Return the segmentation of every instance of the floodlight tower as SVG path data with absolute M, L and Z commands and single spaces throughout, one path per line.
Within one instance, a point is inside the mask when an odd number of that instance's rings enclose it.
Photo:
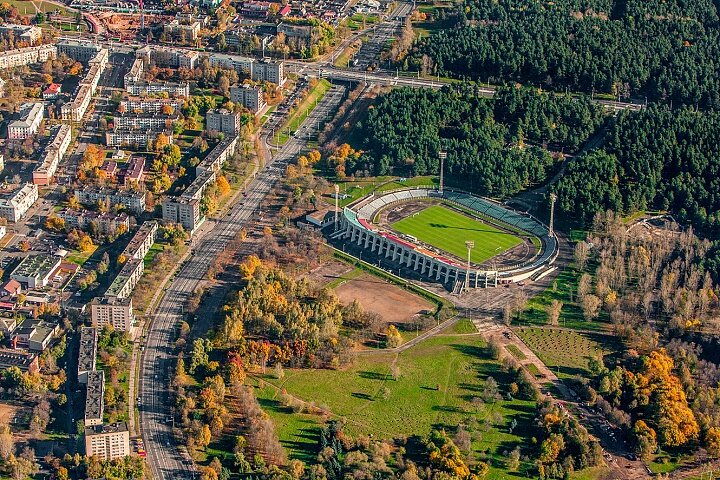
M 550 195 L 551 205 L 550 220 L 549 225 L 549 234 L 551 237 L 554 236 L 554 213 L 555 203 L 557 199 L 557 195 L 555 193 L 551 193 Z
M 339 184 L 334 184 L 335 200 L 334 222 L 334 231 L 337 231 L 338 226 L 339 204 Z
M 443 193 L 444 183 L 444 162 L 447 156 L 447 152 L 441 150 L 438 154 L 440 159 L 440 163 L 439 186 L 439 193 L 441 194 Z
M 465 244 L 466 245 L 468 254 L 467 259 L 467 263 L 465 283 L 465 290 L 469 289 L 470 267 L 470 263 L 471 251 L 474 247 L 475 246 L 474 241 L 466 241 Z

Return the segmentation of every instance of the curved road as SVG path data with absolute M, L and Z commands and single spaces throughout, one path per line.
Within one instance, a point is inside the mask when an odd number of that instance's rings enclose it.
M 177 440 L 173 434 L 172 401 L 170 387 L 172 367 L 175 357 L 173 346 L 177 337 L 176 331 L 183 314 L 183 306 L 189 297 L 207 277 L 207 270 L 214 258 L 235 238 L 242 227 L 252 220 L 262 201 L 275 183 L 284 173 L 286 165 L 306 146 L 304 139 L 291 137 L 248 186 L 242 201 L 233 205 L 225 216 L 216 220 L 208 220 L 204 230 L 194 240 L 195 248 L 167 289 L 158 306 L 146 337 L 145 346 L 140 365 L 139 395 L 140 399 L 140 425 L 147 453 L 147 459 L 154 480 L 196 478 L 197 474 L 187 453 L 182 453 Z M 336 87 L 330 91 L 307 118 L 299 130 L 306 132 L 321 122 L 327 111 L 337 106 L 342 98 L 341 90 Z

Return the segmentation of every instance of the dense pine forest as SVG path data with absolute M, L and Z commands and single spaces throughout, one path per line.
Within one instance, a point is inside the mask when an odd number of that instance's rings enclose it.
M 429 73 L 494 82 L 517 81 L 562 91 L 568 88 L 573 91 L 612 93 L 622 97 L 647 98 L 651 101 L 706 107 L 720 107 L 720 70 L 717 63 L 720 56 L 720 24 L 716 3 L 711 0 L 686 1 L 634 0 L 567 0 L 545 1 L 507 0 L 465 0 L 453 18 L 454 27 L 442 30 L 415 45 L 405 64 L 411 70 L 423 68 Z
M 579 99 L 514 86 L 502 87 L 492 100 L 480 97 L 476 87 L 462 83 L 439 91 L 399 89 L 382 96 L 362 124 L 362 148 L 365 152 L 357 161 L 346 164 L 346 173 L 358 175 L 379 175 L 392 174 L 409 176 L 436 173 L 439 168 L 438 151 L 447 150 L 446 173 L 456 182 L 470 189 L 487 195 L 503 197 L 515 194 L 529 185 L 545 181 L 556 162 L 549 152 L 576 151 L 605 120 L 605 111 L 585 97 Z

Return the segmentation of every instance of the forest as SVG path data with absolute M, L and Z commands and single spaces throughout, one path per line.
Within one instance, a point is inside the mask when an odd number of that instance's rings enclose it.
M 720 55 L 720 29 L 716 4 L 711 0 L 689 2 L 678 0 L 566 0 L 534 2 L 519 0 L 465 0 L 456 11 L 453 28 L 443 29 L 417 43 L 401 63 L 408 70 L 424 69 L 428 73 L 494 82 L 515 81 L 561 91 L 568 89 L 579 92 L 609 93 L 622 98 L 647 98 L 651 101 L 715 108 L 720 107 L 720 71 L 716 62 Z
M 700 232 L 715 239 L 720 231 L 720 165 L 717 160 L 720 154 L 720 145 L 716 142 L 720 135 L 720 115 L 715 112 L 700 113 L 691 109 L 670 110 L 666 107 L 652 106 L 639 112 L 623 112 L 608 132 L 606 143 L 602 150 L 589 153 L 582 158 L 569 163 L 566 173 L 556 187 L 562 212 L 586 225 L 590 223 L 595 212 L 610 209 L 627 213 L 649 209 L 658 209 L 672 212 L 680 223 L 690 223 Z
M 359 176 L 391 174 L 409 176 L 437 173 L 439 169 L 438 151 L 447 151 L 445 174 L 461 186 L 483 194 L 501 197 L 513 195 L 529 185 L 543 182 L 557 163 L 547 149 L 574 151 L 588 139 L 605 120 L 605 112 L 586 97 L 575 98 L 512 85 L 500 88 L 492 100 L 481 98 L 476 86 L 468 83 L 445 87 L 442 91 L 397 89 L 380 97 L 361 126 L 363 155 L 351 156 L 344 165 L 343 173 Z

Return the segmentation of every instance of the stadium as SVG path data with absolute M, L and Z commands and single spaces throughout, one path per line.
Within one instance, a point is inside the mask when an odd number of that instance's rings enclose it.
M 468 289 L 494 287 L 503 284 L 539 279 L 554 270 L 553 264 L 558 254 L 558 241 L 552 229 L 530 215 L 513 210 L 497 202 L 462 191 L 422 187 L 404 189 L 369 195 L 344 208 L 332 238 L 352 245 L 398 267 L 398 271 L 412 272 L 424 279 L 442 283 L 449 290 L 458 294 Z

